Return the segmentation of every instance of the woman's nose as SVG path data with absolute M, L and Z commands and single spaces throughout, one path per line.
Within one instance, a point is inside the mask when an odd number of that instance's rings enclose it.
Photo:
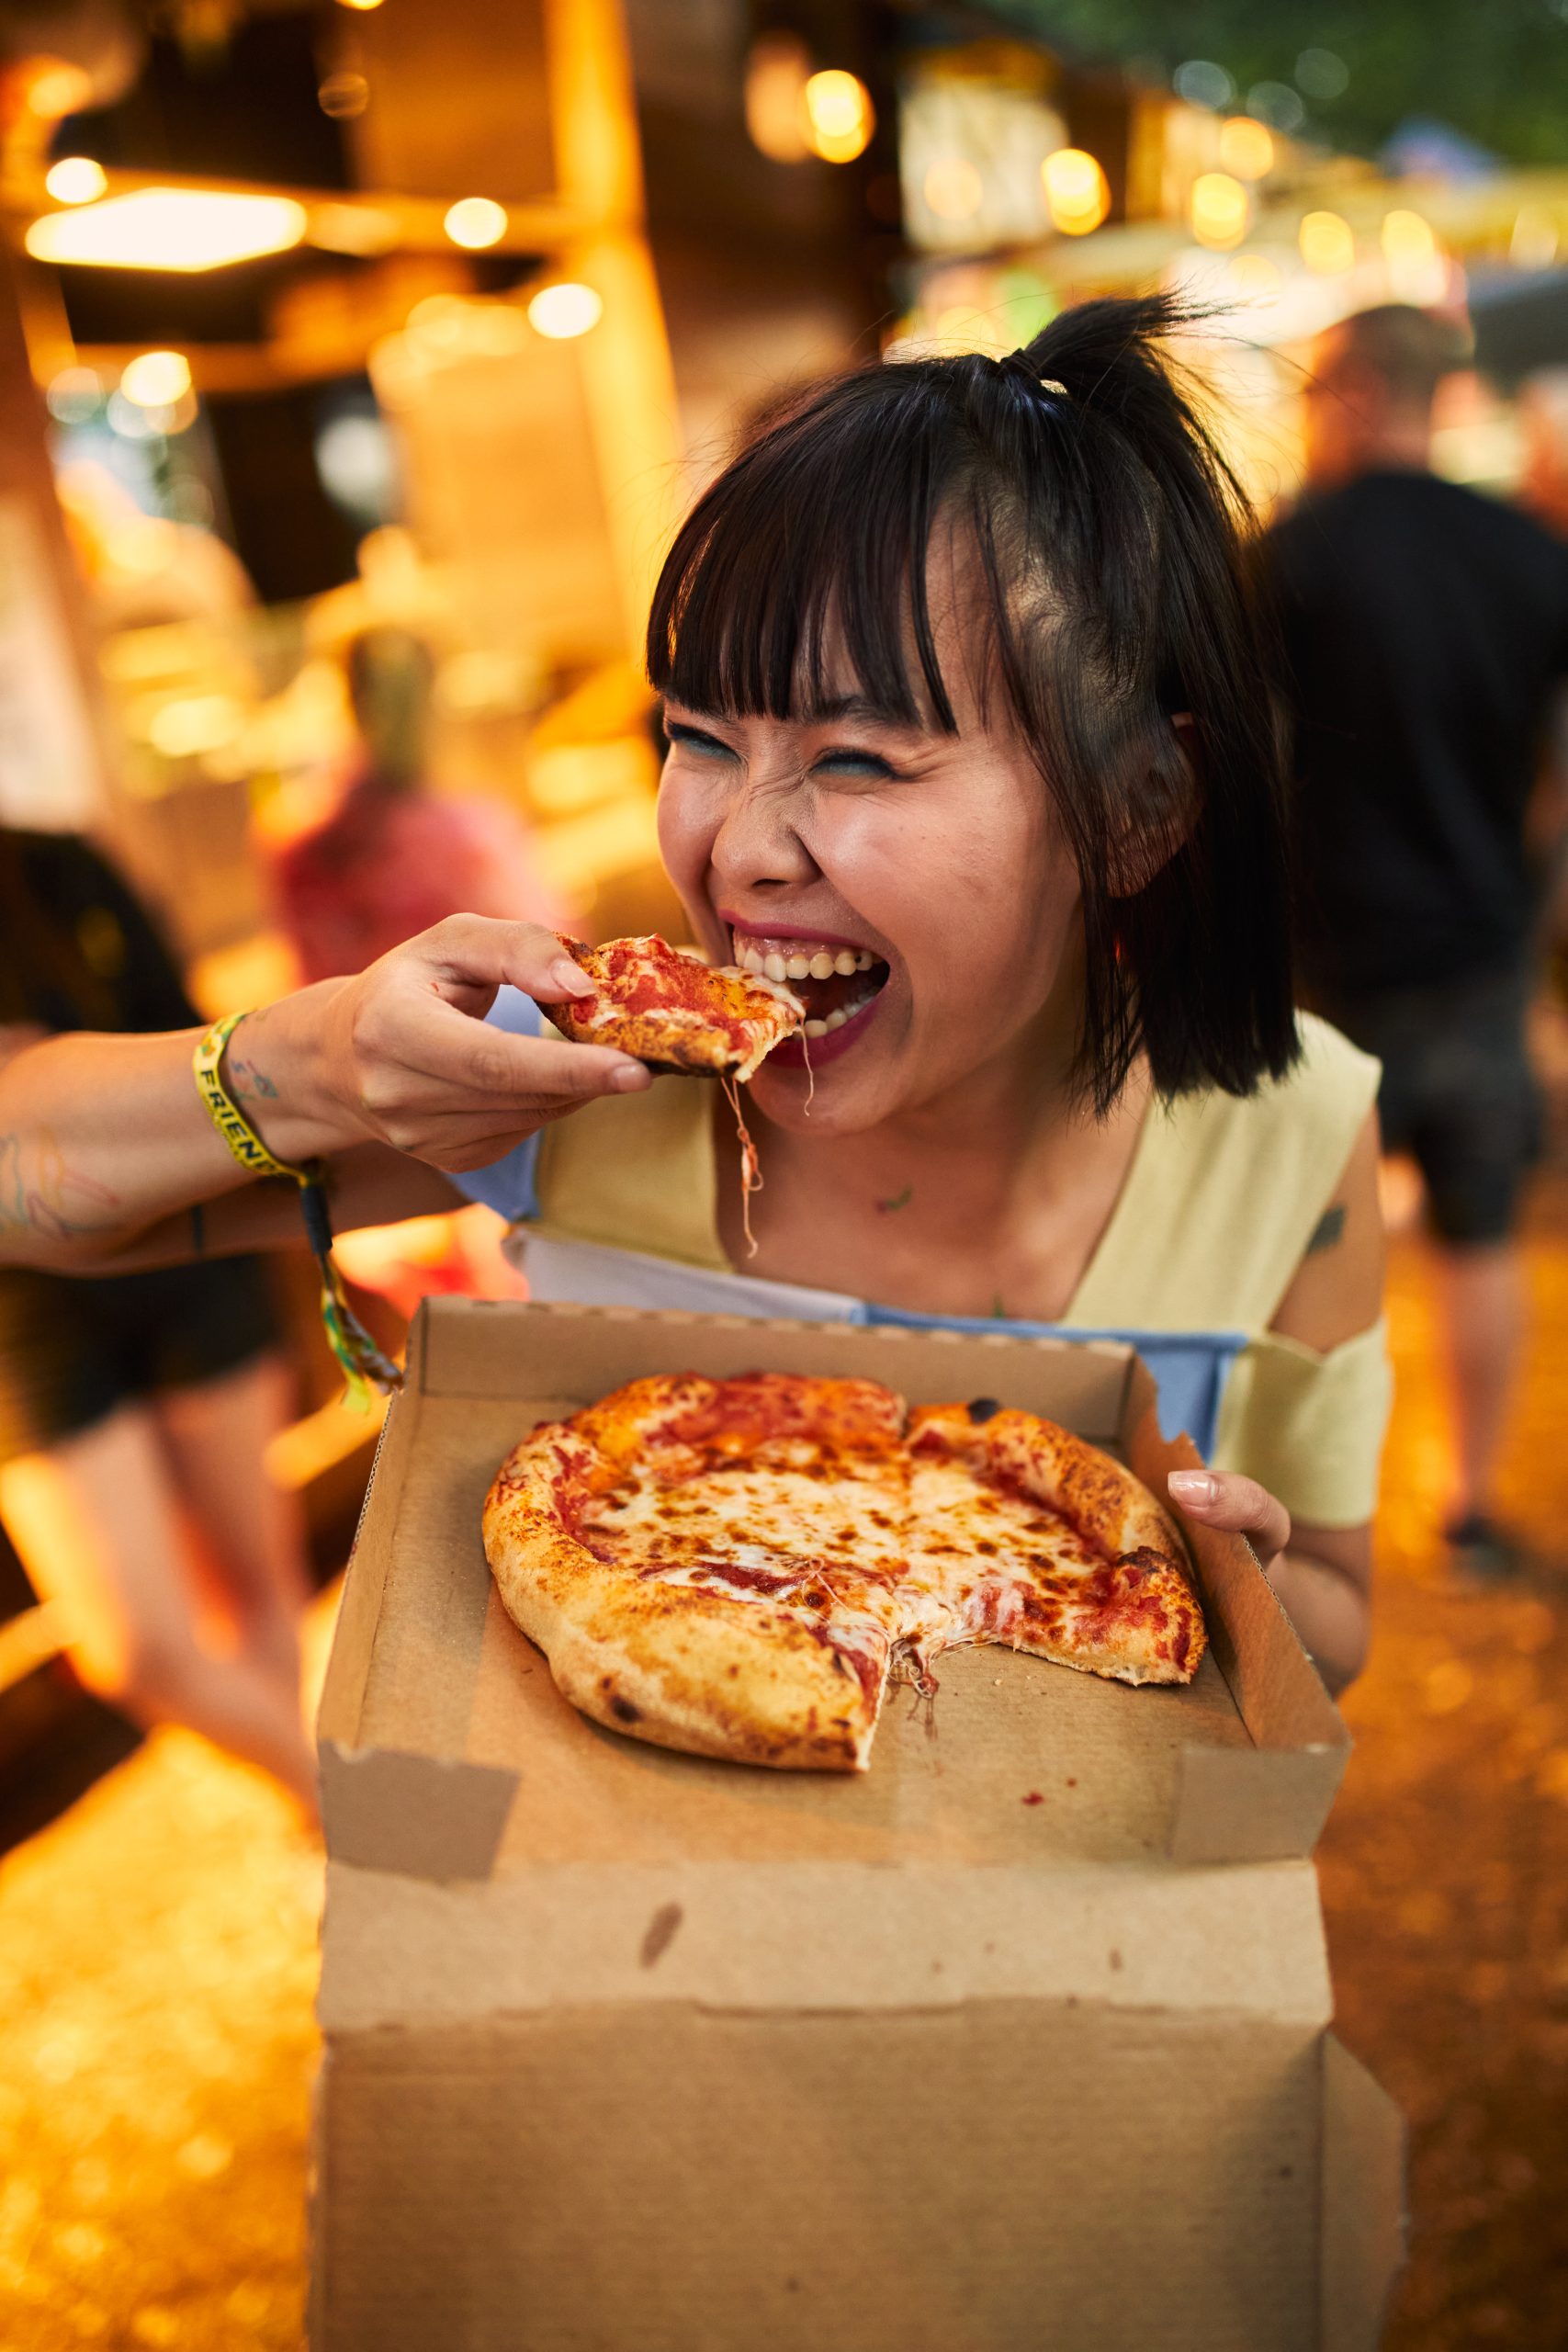
M 798 830 L 797 797 L 787 786 L 749 779 L 728 797 L 724 812 L 710 849 L 709 862 L 716 875 L 731 891 L 809 881 L 817 865 Z

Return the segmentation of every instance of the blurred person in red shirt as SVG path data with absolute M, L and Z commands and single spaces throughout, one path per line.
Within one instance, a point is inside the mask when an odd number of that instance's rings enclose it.
M 305 982 L 360 971 L 389 950 L 451 914 L 468 912 L 567 927 L 568 914 L 540 878 L 525 828 L 508 808 L 494 799 L 430 794 L 429 730 L 434 662 L 426 642 L 405 628 L 378 625 L 353 639 L 345 656 L 348 689 L 362 747 L 336 808 L 323 822 L 286 845 L 274 858 L 274 884 L 279 915 L 296 948 Z
M 1521 1335 L 1524 1294 L 1515 1237 L 1525 1179 L 1540 1146 L 1540 1103 L 1524 1038 L 1552 831 L 1561 830 L 1550 742 L 1568 671 L 1568 551 L 1524 514 L 1435 476 L 1430 464 L 1433 403 L 1439 381 L 1469 360 L 1467 340 L 1454 323 L 1408 305 L 1385 305 L 1348 319 L 1318 339 L 1306 383 L 1307 494 L 1266 542 L 1295 704 L 1301 963 L 1311 1002 L 1384 1066 L 1379 1103 L 1385 1146 L 1417 1161 L 1440 1260 L 1453 1429 L 1452 1487 L 1446 1531 L 1454 1566 L 1478 1579 L 1506 1579 L 1520 1571 L 1522 1550 L 1495 1517 L 1493 1479 Z

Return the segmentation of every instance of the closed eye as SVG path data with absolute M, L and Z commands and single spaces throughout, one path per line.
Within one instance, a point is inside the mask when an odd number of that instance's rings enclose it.
M 734 760 L 738 755 L 718 738 L 688 723 L 667 718 L 663 721 L 665 736 L 672 743 L 688 747 L 702 756 Z
M 825 752 L 813 763 L 815 772 L 831 775 L 867 775 L 877 777 L 891 778 L 896 773 L 888 762 L 877 754 L 862 749 L 844 748 Z

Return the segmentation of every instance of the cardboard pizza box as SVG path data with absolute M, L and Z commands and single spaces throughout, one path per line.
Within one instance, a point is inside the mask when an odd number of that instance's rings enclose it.
M 1371 2351 L 1399 2253 L 1401 2129 L 1388 2100 L 1327 2030 L 1332 2005 L 1311 1851 L 1344 1767 L 1348 1736 L 1244 1543 L 1194 1531 L 1213 1650 L 1190 1688 L 1134 1690 L 989 1648 L 944 1654 L 934 1706 L 895 1693 L 863 1776 L 778 1774 L 659 1751 L 592 1725 L 570 1708 L 490 1589 L 479 1511 L 494 1467 L 523 1430 L 652 1371 L 855 1373 L 924 1402 L 983 1395 L 1048 1414 L 1120 1453 L 1155 1489 L 1193 1450 L 1160 1439 L 1148 1373 L 1127 1348 L 600 1309 L 436 1301 L 423 1309 L 378 1463 L 347 1585 L 320 1720 L 327 1850 L 312 2318 L 315 2352 L 996 2352 Z

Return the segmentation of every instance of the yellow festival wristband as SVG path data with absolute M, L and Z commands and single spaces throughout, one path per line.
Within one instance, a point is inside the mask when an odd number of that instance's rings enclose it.
M 317 1261 L 321 1281 L 321 1310 L 328 1341 L 345 1376 L 350 1401 L 361 1409 L 367 1409 L 371 1386 L 387 1393 L 401 1386 L 401 1371 L 381 1350 L 351 1308 L 340 1273 L 332 1256 L 333 1237 L 328 1199 L 319 1163 L 298 1166 L 280 1159 L 263 1141 L 229 1092 L 222 1068 L 227 1043 L 246 1013 L 239 1012 L 215 1022 L 201 1037 L 192 1060 L 197 1091 L 216 1129 L 236 1162 L 253 1178 L 287 1178 L 298 1186 L 308 1242 Z

